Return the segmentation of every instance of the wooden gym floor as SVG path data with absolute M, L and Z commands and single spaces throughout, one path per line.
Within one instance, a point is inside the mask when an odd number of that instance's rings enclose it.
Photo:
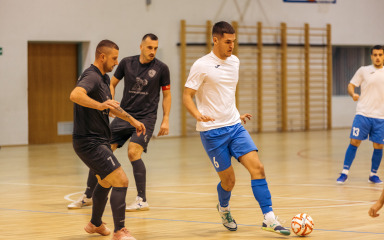
M 368 209 L 379 196 L 383 187 L 367 183 L 371 163 L 372 144 L 365 140 L 360 147 L 350 173 L 350 180 L 344 185 L 337 185 L 336 180 L 341 170 L 345 151 L 348 145 L 349 128 L 329 131 L 324 131 L 253 134 L 253 139 L 260 150 L 259 155 L 265 167 L 275 213 L 289 225 L 291 217 L 301 212 L 305 212 L 311 215 L 315 222 L 315 229 L 308 239 L 384 239 L 384 215 L 372 220 L 368 215 Z M 227 231 L 222 225 L 216 209 L 217 199 L 216 187 L 218 178 L 206 155 L 198 137 L 188 138 L 154 138 L 150 143 L 148 153 L 143 156 L 147 169 L 147 196 L 151 209 L 145 212 L 126 213 L 126 225 L 138 240 L 154 239 L 159 240 L 181 239 L 185 240 L 210 239 L 230 240 L 255 239 L 287 239 L 295 236 L 286 237 L 261 230 L 262 214 L 252 194 L 249 175 L 242 165 L 233 160 L 237 181 L 231 199 L 232 214 L 238 223 L 238 231 L 234 232 Z M 76 200 L 84 191 L 88 170 L 75 154 L 70 143 L 60 144 L 2 147 L 0 151 L 0 239 L 44 239 L 73 240 L 88 239 L 97 240 L 112 238 L 86 234 L 83 228 L 90 219 L 91 206 L 78 210 L 67 210 L 70 200 Z M 128 204 L 135 198 L 136 193 L 131 165 L 127 162 L 126 145 L 115 152 L 131 180 L 127 196 Z M 113 224 L 111 210 L 108 202 L 103 220 L 113 229 Z M 384 179 L 382 167 L 378 174 Z

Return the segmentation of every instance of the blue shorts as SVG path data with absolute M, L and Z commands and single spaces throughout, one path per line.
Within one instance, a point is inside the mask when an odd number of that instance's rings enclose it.
M 360 115 L 356 115 L 354 119 L 350 135 L 350 138 L 354 139 L 363 140 L 367 139 L 369 134 L 369 140 L 376 143 L 380 144 L 384 144 L 384 119 L 371 118 Z
M 200 132 L 200 136 L 204 147 L 209 157 L 217 172 L 225 170 L 231 166 L 231 156 L 235 157 L 237 160 L 242 156 L 252 151 L 258 151 L 258 150 L 251 137 L 245 128 L 239 123 L 234 125 L 211 130 L 202 132 Z

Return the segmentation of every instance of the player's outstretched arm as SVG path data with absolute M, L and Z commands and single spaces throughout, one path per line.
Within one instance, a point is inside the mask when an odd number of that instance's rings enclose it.
M 376 213 L 383 207 L 384 201 L 384 188 L 379 199 L 374 205 L 372 205 L 368 212 L 369 216 L 373 217 L 377 217 L 381 214 Z
M 199 112 L 194 102 L 193 103 L 193 98 L 196 93 L 196 90 L 189 88 L 185 87 L 184 89 L 183 96 L 183 103 L 184 105 L 192 116 L 198 121 L 206 122 L 211 121 L 215 121 L 215 119 L 211 117 L 203 115 Z
M 70 96 L 70 100 L 75 103 L 84 107 L 86 107 L 96 109 L 102 111 L 102 110 L 114 108 L 119 107 L 119 102 L 112 100 L 108 100 L 102 103 L 99 102 L 89 97 L 85 89 L 81 87 L 77 87 L 71 92 Z
M 161 136 L 168 135 L 169 133 L 169 117 L 171 106 L 171 91 L 169 90 L 163 90 L 163 100 L 162 104 L 163 112 L 163 117 L 159 132 L 157 136 Z
M 112 114 L 128 122 L 134 127 L 136 128 L 137 137 L 138 136 L 139 136 L 146 133 L 146 129 L 144 124 L 138 121 L 129 114 L 123 110 L 120 106 L 115 107 L 110 109 L 110 110 L 112 113 Z

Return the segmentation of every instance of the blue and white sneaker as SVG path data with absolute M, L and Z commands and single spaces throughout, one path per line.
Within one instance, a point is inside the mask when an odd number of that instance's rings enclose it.
M 348 175 L 343 173 L 342 172 L 340 176 L 337 180 L 337 184 L 343 184 L 347 181 L 348 177 Z
M 219 202 L 217 205 L 217 209 L 221 217 L 223 226 L 227 228 L 230 231 L 236 231 L 237 229 L 237 225 L 234 219 L 232 218 L 229 206 L 225 208 L 220 207 L 220 206 Z
M 268 220 L 264 219 L 263 223 L 262 224 L 262 230 L 268 231 L 276 233 L 283 235 L 287 235 L 286 236 L 290 235 L 290 229 L 288 228 L 283 227 L 279 221 L 277 216 L 276 218 Z
M 148 211 L 149 210 L 149 206 L 148 202 L 144 202 L 142 197 L 137 196 L 135 201 L 126 207 L 125 211 L 128 212 L 144 211 Z
M 368 182 L 375 184 L 381 184 L 383 183 L 377 175 L 372 175 L 371 177 L 370 175 Z
M 87 197 L 84 193 L 78 200 L 73 202 L 68 205 L 68 209 L 80 209 L 85 206 L 92 206 L 93 203 L 92 198 L 87 198 Z

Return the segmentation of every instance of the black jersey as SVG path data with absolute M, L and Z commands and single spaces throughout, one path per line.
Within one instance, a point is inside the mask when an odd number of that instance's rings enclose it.
M 139 55 L 135 56 L 127 57 L 121 60 L 115 72 L 114 76 L 120 81 L 124 76 L 124 86 L 123 97 L 121 101 L 121 107 L 135 118 L 140 119 L 145 117 L 148 118 L 152 118 L 156 119 L 161 87 L 170 85 L 170 75 L 168 66 L 156 58 L 149 63 L 145 64 L 141 64 L 139 60 Z
M 102 111 L 81 106 L 75 103 L 74 106 L 74 121 L 73 138 L 78 139 L 87 138 L 102 141 L 109 141 L 111 136 L 109 125 L 109 108 Z M 99 69 L 96 66 L 92 65 L 83 72 L 77 82 L 77 86 L 85 89 L 89 97 L 99 102 L 103 102 L 112 98 L 109 87 L 110 83 L 110 77 L 106 74 L 102 75 Z

